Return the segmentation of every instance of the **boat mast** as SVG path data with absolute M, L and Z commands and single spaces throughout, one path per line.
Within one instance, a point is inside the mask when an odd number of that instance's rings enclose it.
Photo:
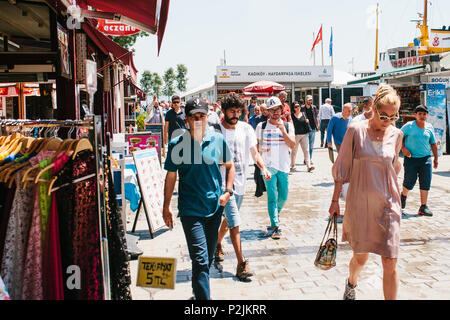
M 423 19 L 422 24 L 418 23 L 418 28 L 420 29 L 421 33 L 421 38 L 419 38 L 420 41 L 422 46 L 428 46 L 429 44 L 429 34 L 427 21 L 428 13 L 428 9 L 427 0 L 424 0 L 424 13 L 422 16 Z
M 378 19 L 379 9 L 379 5 L 377 2 L 376 17 L 376 38 L 375 55 L 375 71 L 377 71 L 378 65 Z

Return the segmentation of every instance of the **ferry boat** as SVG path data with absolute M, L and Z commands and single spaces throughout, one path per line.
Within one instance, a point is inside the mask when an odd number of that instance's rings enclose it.
M 424 14 L 419 13 L 420 20 L 415 20 L 417 23 L 416 27 L 420 30 L 421 36 L 415 38 L 413 42 L 404 47 L 398 47 L 389 49 L 385 52 L 380 52 L 379 57 L 377 52 L 375 62 L 375 72 L 380 73 L 394 72 L 402 69 L 419 69 L 426 68 L 428 72 L 440 72 L 441 68 L 440 63 L 441 59 L 450 55 L 450 24 L 447 28 L 444 26 L 440 29 L 429 29 L 427 20 L 428 16 L 428 1 L 424 0 Z

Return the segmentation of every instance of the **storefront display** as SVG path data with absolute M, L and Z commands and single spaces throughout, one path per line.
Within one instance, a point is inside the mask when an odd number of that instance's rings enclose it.
M 420 94 L 420 90 L 419 86 L 413 86 L 409 87 L 395 87 L 396 90 L 401 99 L 401 106 L 399 111 L 401 119 L 399 119 L 399 123 L 402 125 L 410 121 L 415 119 L 413 112 L 416 106 L 421 104 Z
M 117 210 L 109 170 L 109 162 L 101 151 L 101 119 L 97 116 L 94 122 L 66 121 L 33 121 L 7 120 L 0 122 L 2 133 L 0 140 L 0 195 L 3 205 L 0 214 L 0 273 L 12 300 L 52 300 L 73 299 L 77 300 L 130 299 L 129 290 L 130 281 L 127 258 L 124 253 L 125 235 L 120 214 Z M 77 136 L 63 140 L 54 136 L 64 127 L 75 129 L 80 133 L 82 128 L 89 130 L 86 137 Z M 35 138 L 31 136 L 36 126 L 43 137 Z M 23 133 L 15 132 L 19 128 Z M 113 240 L 112 246 L 107 245 Z M 103 162 L 104 167 L 98 167 Z

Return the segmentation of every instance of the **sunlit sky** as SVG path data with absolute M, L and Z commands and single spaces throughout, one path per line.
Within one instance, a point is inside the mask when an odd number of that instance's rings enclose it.
M 318 0 L 314 1 L 296 0 L 171 0 L 168 21 L 159 58 L 157 54 L 157 41 L 156 36 L 141 38 L 136 42 L 134 61 L 140 75 L 146 70 L 157 72 L 162 76 L 165 70 L 178 64 L 185 64 L 188 69 L 188 90 L 212 80 L 225 51 L 227 65 L 251 65 L 256 66 L 275 65 L 312 65 L 311 49 L 313 41 L 313 31 L 316 35 L 323 23 L 323 47 L 324 65 L 331 64 L 328 53 L 331 28 L 333 29 L 334 68 L 344 71 L 369 71 L 374 69 L 376 31 L 376 0 Z M 424 0 L 380 0 L 379 31 L 379 51 L 398 46 L 405 46 L 421 33 L 410 20 L 418 19 L 417 12 L 423 12 Z M 428 21 L 430 28 L 442 28 L 443 25 L 450 26 L 450 0 L 433 0 L 429 6 Z M 321 65 L 322 59 L 320 43 L 316 48 L 316 65 Z

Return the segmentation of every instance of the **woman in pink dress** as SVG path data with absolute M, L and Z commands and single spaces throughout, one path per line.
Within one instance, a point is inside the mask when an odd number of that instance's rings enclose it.
M 329 209 L 330 217 L 335 213 L 340 216 L 339 197 L 344 183 L 349 183 L 346 200 L 342 241 L 348 241 L 353 251 L 353 256 L 349 265 L 349 274 L 343 299 L 350 300 L 355 299 L 355 289 L 358 277 L 368 258 L 369 253 L 380 254 L 383 267 L 383 290 L 385 299 L 396 299 L 399 280 L 397 270 L 397 262 L 399 247 L 401 211 L 400 189 L 398 185 L 397 178 L 401 165 L 397 159 L 402 145 L 403 133 L 392 124 L 398 119 L 398 113 L 400 105 L 400 98 L 392 87 L 385 85 L 380 85 L 374 101 L 374 114 L 371 119 L 349 125 L 336 161 L 332 169 L 335 185 L 331 204 Z

